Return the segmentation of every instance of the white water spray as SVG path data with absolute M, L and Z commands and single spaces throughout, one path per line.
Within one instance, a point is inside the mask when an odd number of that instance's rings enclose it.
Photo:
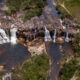
M 0 38 L 0 44 L 3 44 L 3 39 L 1 35 Z
M 1 35 L 0 40 L 0 44 L 6 43 L 10 42 L 10 40 L 6 33 L 3 29 L 0 29 L 0 33 Z
M 6 73 L 2 78 L 2 80 L 12 80 L 12 73 Z
M 29 39 L 27 38 L 26 42 L 29 42 Z
M 50 34 L 49 30 L 45 27 L 45 37 L 44 38 L 45 42 L 50 41 L 52 40 Z
M 57 34 L 56 30 L 57 29 L 55 29 L 53 37 L 53 41 L 55 44 L 56 40 L 56 32 Z
M 69 42 L 69 35 L 67 31 L 66 33 L 65 42 Z
M 12 27 L 16 25 L 12 24 L 11 27 L 10 31 L 11 35 L 11 42 L 12 44 L 16 44 L 17 42 L 17 35 L 16 37 L 17 28 Z
M 63 29 L 66 29 L 66 26 L 63 25 L 63 22 L 60 18 L 59 20 Z

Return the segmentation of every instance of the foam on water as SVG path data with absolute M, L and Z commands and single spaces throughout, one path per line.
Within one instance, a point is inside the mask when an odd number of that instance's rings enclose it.
M 5 31 L 6 30 L 0 29 L 0 44 L 6 43 L 10 42 L 10 40 Z
M 55 44 L 56 40 L 56 32 L 57 34 L 56 30 L 57 29 L 55 29 L 53 37 L 53 41 Z
M 10 28 L 11 37 L 11 41 L 9 41 L 13 44 L 16 44 L 17 42 L 17 35 L 16 37 L 17 28 L 12 28 L 11 30 Z
M 47 41 L 51 41 L 52 40 L 50 34 L 49 30 L 45 27 L 45 35 L 44 39 L 47 43 Z
M 0 44 L 8 43 L 11 42 L 11 44 L 16 44 L 17 42 L 17 35 L 16 37 L 17 28 L 14 27 L 16 27 L 13 23 L 11 26 L 10 33 L 11 35 L 9 39 L 9 37 L 6 33 L 4 29 L 0 29 Z
M 65 42 L 69 42 L 69 34 L 70 33 L 66 32 Z

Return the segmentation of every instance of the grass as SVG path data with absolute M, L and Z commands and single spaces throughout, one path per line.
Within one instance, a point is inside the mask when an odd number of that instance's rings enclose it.
M 80 23 L 80 0 L 55 0 L 55 2 L 60 6 L 59 10 L 62 12 L 60 13 L 66 13 L 66 9 L 65 12 L 64 11 L 63 7 L 61 7 L 61 6 L 63 3 L 65 7 L 70 13 L 70 14 L 74 19 L 78 24 L 79 22 Z M 77 21 L 78 21 L 78 22 L 77 22 Z

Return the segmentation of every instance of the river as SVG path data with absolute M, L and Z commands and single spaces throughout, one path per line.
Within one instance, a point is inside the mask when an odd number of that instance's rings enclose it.
M 25 48 L 27 47 L 25 47 L 20 44 L 12 45 L 9 43 L 1 45 L 0 46 L 0 51 L 1 49 L 0 58 L 0 65 L 4 65 L 8 70 L 8 68 L 11 69 L 11 68 L 16 66 L 20 64 L 27 59 L 30 54 L 29 53 L 27 49 Z M 60 62 L 62 58 L 62 55 L 60 51 L 60 45 L 56 43 L 50 42 L 46 42 L 45 44 L 47 53 L 51 56 L 52 63 L 51 68 L 51 72 L 50 79 L 48 80 L 58 80 L 58 77 L 60 69 Z M 52 10 L 54 14 L 55 12 L 55 16 L 59 17 L 60 19 L 60 15 L 58 13 L 58 11 L 57 11 L 55 6 L 51 0 L 47 0 L 48 5 Z M 64 42 L 64 47 L 65 51 L 67 49 L 65 48 L 67 44 L 68 43 L 65 44 Z
M 47 0 L 48 7 L 51 8 L 52 12 L 54 13 L 56 17 L 60 18 L 61 14 L 58 14 L 59 11 L 56 10 L 56 4 L 54 0 Z
M 0 0 L 0 3 L 4 2 L 2 1 L 4 0 Z
M 3 65 L 6 70 L 10 69 L 8 70 L 12 69 L 12 68 L 17 66 L 24 62 L 25 60 L 29 58 L 30 54 L 27 48 L 22 45 L 18 43 L 17 44 L 5 43 L 6 44 L 1 44 L 0 47 L 0 65 Z
M 51 68 L 51 73 L 49 79 L 50 80 L 57 80 L 58 78 L 59 73 L 60 69 L 60 63 L 62 56 L 60 52 L 59 45 L 55 43 L 51 42 L 46 42 L 45 44 L 47 53 L 48 53 L 51 58 L 52 63 Z M 47 0 L 48 6 L 48 8 L 49 6 L 56 17 L 60 18 L 60 15 L 59 15 L 57 10 L 56 9 L 55 2 L 53 5 L 54 0 L 52 3 L 52 0 Z
M 45 44 L 47 53 L 48 53 L 51 58 L 52 63 L 51 67 L 51 71 L 50 78 L 49 80 L 57 80 L 60 69 L 60 63 L 62 56 L 60 52 L 59 45 L 56 43 L 50 42 L 46 42 Z
M 56 43 L 50 42 L 46 42 L 45 44 L 47 53 L 48 53 L 51 58 L 52 62 L 51 69 L 51 74 L 49 80 L 58 80 L 59 73 L 60 69 L 60 61 L 61 61 L 63 57 L 61 53 L 60 48 L 61 45 L 60 45 Z M 47 0 L 48 6 L 49 7 L 50 7 L 55 16 L 59 18 L 60 20 L 60 15 L 62 14 L 59 15 L 57 10 L 56 9 L 56 5 L 54 1 L 55 0 L 51 1 L 53 0 Z M 63 50 L 67 53 L 71 53 L 70 52 L 72 53 L 72 50 L 70 44 L 66 42 L 64 42 L 64 44 L 62 46 Z

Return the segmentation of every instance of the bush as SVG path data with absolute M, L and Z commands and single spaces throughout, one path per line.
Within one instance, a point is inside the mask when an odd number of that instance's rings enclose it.
M 77 64 L 78 63 L 76 59 L 75 59 L 73 60 L 72 60 L 68 63 L 66 63 L 64 64 L 62 69 L 60 70 L 60 74 L 61 80 L 70 80 L 74 74 L 78 67 Z
M 23 20 L 25 21 L 30 19 L 35 16 L 39 16 L 42 12 L 42 9 L 40 8 L 36 8 L 34 9 L 33 9 L 27 12 L 26 13 L 24 16 Z
M 14 71 L 15 76 L 15 80 L 46 80 L 48 77 L 48 73 L 50 65 L 49 63 L 49 59 L 48 55 L 44 54 L 40 54 L 42 55 L 39 55 L 32 57 L 30 61 L 25 62 L 21 69 L 19 71 L 19 67 L 18 69 Z M 20 79 L 17 75 L 19 75 L 19 74 L 23 76 L 21 77 L 20 75 Z
M 9 7 L 12 12 L 15 12 L 20 9 L 21 4 L 21 0 L 7 0 L 7 3 Z
M 42 12 L 42 10 L 46 4 L 46 0 L 7 0 L 8 5 L 12 13 L 16 13 L 15 12 L 20 10 L 27 11 L 24 17 L 24 20 L 26 20 L 30 19 L 35 16 L 39 16 Z
M 73 43 L 74 49 L 74 50 L 78 53 L 76 54 L 80 56 L 80 35 L 77 35 L 75 38 L 74 45 Z

